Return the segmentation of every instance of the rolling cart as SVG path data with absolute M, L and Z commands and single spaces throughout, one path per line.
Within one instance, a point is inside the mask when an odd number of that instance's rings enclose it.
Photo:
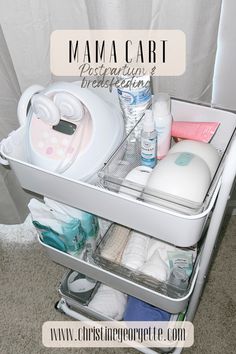
M 86 275 L 122 292 L 133 296 L 169 312 L 175 314 L 186 310 L 185 320 L 192 321 L 197 309 L 209 269 L 214 249 L 224 216 L 228 200 L 232 190 L 236 173 L 236 115 L 232 112 L 193 103 L 172 99 L 172 112 L 174 120 L 209 121 L 220 121 L 220 127 L 211 142 L 218 150 L 221 155 L 220 163 L 205 199 L 199 210 L 192 213 L 183 212 L 155 204 L 150 204 L 142 200 L 136 200 L 118 193 L 114 186 L 119 178 L 110 178 L 114 172 L 122 152 L 122 146 L 119 147 L 100 172 L 97 184 L 93 185 L 71 179 L 42 169 L 27 163 L 24 147 L 24 127 L 21 127 L 0 143 L 1 163 L 10 164 L 23 188 L 48 197 L 58 201 L 94 214 L 100 217 L 128 227 L 179 247 L 190 247 L 200 242 L 199 250 L 189 287 L 183 295 L 178 297 L 173 297 L 168 294 L 157 291 L 122 275 L 102 268 L 95 264 L 75 257 L 44 244 L 39 238 L 40 242 L 50 258 L 57 263 Z M 107 318 L 90 310 L 87 307 L 62 297 L 58 304 L 58 309 L 77 320 L 86 320 L 90 318 L 106 319 Z M 146 348 L 142 349 L 137 349 L 147 354 L 157 353 L 152 349 Z M 180 353 L 182 348 L 175 348 L 174 353 Z M 106 98 L 114 101 L 114 97 L 108 94 Z M 103 91 L 102 95 L 107 95 Z

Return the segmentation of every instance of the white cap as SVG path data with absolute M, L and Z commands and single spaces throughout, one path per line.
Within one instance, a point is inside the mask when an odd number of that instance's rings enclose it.
M 153 112 L 155 117 L 160 116 L 166 116 L 170 114 L 170 97 L 168 94 L 164 93 L 160 93 L 160 94 L 155 95 L 153 101 Z
M 151 110 L 147 110 L 146 109 L 144 118 L 143 123 L 143 130 L 146 132 L 151 132 L 155 130 L 155 125 L 153 117 L 152 112 Z

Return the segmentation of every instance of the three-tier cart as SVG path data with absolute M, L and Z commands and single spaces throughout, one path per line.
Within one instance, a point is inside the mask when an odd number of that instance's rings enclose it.
M 173 297 L 169 294 L 157 291 L 111 270 L 105 269 L 92 262 L 88 262 L 58 250 L 45 244 L 39 240 L 49 257 L 54 261 L 68 268 L 84 274 L 122 292 L 133 296 L 169 312 L 175 314 L 185 311 L 185 320 L 192 321 L 196 312 L 200 298 L 207 276 L 214 249 L 234 183 L 236 171 L 236 114 L 217 108 L 179 100 L 172 99 L 172 112 L 174 120 L 199 121 L 215 121 L 220 122 L 219 129 L 210 143 L 218 149 L 221 159 L 217 171 L 202 205 L 199 210 L 192 213 L 183 212 L 161 205 L 148 203 L 141 199 L 130 198 L 124 194 L 118 193 L 114 187 L 121 177 L 111 176 L 117 167 L 117 162 L 121 157 L 122 145 L 111 157 L 100 172 L 96 183 L 92 185 L 41 169 L 28 163 L 26 157 L 24 145 L 24 127 L 20 127 L 1 142 L 1 161 L 5 164 L 10 164 L 23 188 L 96 215 L 101 218 L 120 224 L 179 247 L 190 247 L 198 244 L 198 253 L 188 289 L 182 295 Z M 97 314 L 86 306 L 61 298 L 57 306 L 62 311 L 75 319 L 82 320 L 91 318 L 108 319 L 101 314 Z M 115 95 L 101 89 L 101 95 L 113 104 L 117 104 Z M 138 349 L 146 353 L 156 353 L 153 349 L 148 348 Z M 180 353 L 182 348 L 176 348 L 174 353 Z

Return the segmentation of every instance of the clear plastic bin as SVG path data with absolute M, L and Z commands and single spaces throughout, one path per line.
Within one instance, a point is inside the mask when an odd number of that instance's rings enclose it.
M 185 285 L 185 288 L 176 286 L 168 280 L 165 282 L 160 281 L 153 277 L 146 274 L 139 270 L 134 269 L 126 266 L 121 260 L 122 256 L 119 260 L 113 260 L 109 259 L 103 255 L 103 251 L 107 243 L 114 232 L 117 224 L 112 224 L 109 228 L 104 236 L 99 243 L 93 254 L 93 258 L 96 265 L 111 272 L 130 280 L 137 284 L 144 286 L 157 292 L 160 294 L 166 295 L 174 299 L 181 298 L 185 296 L 189 293 L 194 275 L 197 267 L 196 254 L 196 247 L 192 247 L 191 250 L 193 250 L 194 257 L 193 258 L 193 267 L 192 272 L 187 281 Z M 174 249 L 181 251 L 186 252 L 186 249 L 176 248 Z M 133 232 L 130 228 L 129 235 Z M 152 239 L 146 235 L 142 235 L 150 239 Z M 169 272 L 171 271 L 171 267 L 169 265 Z
M 139 167 L 141 168 L 141 151 L 140 136 L 136 141 L 136 143 L 129 143 L 129 134 L 117 150 L 112 156 L 99 173 L 100 183 L 103 187 L 113 192 L 123 194 L 129 197 L 134 198 L 146 203 L 150 203 L 159 206 L 188 215 L 197 215 L 207 209 L 222 172 L 222 166 L 226 154 L 227 146 L 218 140 L 222 133 L 220 126 L 212 140 L 211 144 L 217 149 L 219 156 L 219 164 L 217 169 L 206 193 L 202 203 L 193 202 L 167 193 L 155 191 L 151 189 L 145 190 L 145 186 L 129 180 L 125 178 L 134 168 Z M 142 125 L 143 117 L 137 124 L 137 126 Z M 172 138 L 172 146 L 175 144 Z M 175 105 L 177 101 L 173 101 Z M 209 116 L 209 121 L 212 119 Z

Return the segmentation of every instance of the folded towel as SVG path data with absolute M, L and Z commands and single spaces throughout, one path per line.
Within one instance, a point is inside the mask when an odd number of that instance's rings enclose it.
M 171 314 L 154 306 L 136 298 L 128 295 L 128 299 L 126 309 L 124 315 L 124 321 L 169 321 L 171 316 Z
M 97 292 L 93 298 L 88 305 L 88 307 L 98 312 L 115 320 L 122 320 L 124 312 L 126 307 L 127 301 L 127 295 L 117 290 L 111 288 L 103 284 L 102 283 Z
M 149 276 L 151 276 L 162 282 L 164 282 L 168 280 L 169 276 L 169 268 L 165 262 L 161 259 L 158 249 L 154 252 L 154 253 L 140 269 L 141 272 Z
M 169 266 L 169 252 L 178 253 L 178 252 L 182 252 L 186 254 L 191 255 L 194 263 L 197 253 L 196 247 L 195 249 L 184 249 L 178 248 L 174 246 L 159 240 L 152 237 L 149 237 L 149 241 L 148 250 L 147 260 L 150 259 L 157 249 L 159 252 L 159 254 L 162 260 Z
M 176 247 L 159 240 L 152 237 L 150 237 L 148 248 L 148 251 L 147 260 L 151 258 L 156 251 L 157 249 L 159 252 L 159 254 L 162 260 L 168 264 L 168 256 L 167 252 L 176 250 Z

